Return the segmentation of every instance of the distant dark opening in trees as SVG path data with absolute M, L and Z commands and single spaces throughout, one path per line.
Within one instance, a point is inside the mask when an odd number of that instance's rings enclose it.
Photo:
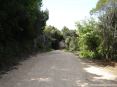
M 57 50 L 60 48 L 59 45 L 59 41 L 57 40 L 53 40 L 51 45 L 52 47 L 52 49 Z

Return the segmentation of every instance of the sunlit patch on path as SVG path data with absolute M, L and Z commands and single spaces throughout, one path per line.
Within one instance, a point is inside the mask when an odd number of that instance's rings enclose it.
M 80 87 L 78 86 L 83 87 L 87 87 L 88 85 L 88 83 L 86 82 L 82 82 L 81 80 L 77 80 L 76 83 L 77 86 Z
M 112 80 L 116 80 L 117 78 L 117 76 L 112 74 L 113 73 L 111 73 L 107 71 L 103 69 L 105 68 L 93 66 L 89 66 L 89 67 L 83 69 L 89 73 L 97 75 L 100 75 L 97 77 L 92 77 L 95 79 L 99 79 Z
M 52 80 L 51 78 L 31 78 L 31 81 L 35 81 L 44 82 L 48 82 Z

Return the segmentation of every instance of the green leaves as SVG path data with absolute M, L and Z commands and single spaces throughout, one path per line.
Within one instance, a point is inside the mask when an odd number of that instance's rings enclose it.
M 56 27 L 52 26 L 46 26 L 44 30 L 44 35 L 45 33 L 46 37 L 48 37 L 50 44 L 51 42 L 51 47 L 54 49 L 58 49 L 59 47 L 59 42 L 63 40 L 63 35 L 62 37 L 61 31 L 59 31 Z
M 96 13 L 100 13 L 101 11 L 105 11 L 106 9 L 111 7 L 113 4 L 117 5 L 117 0 L 99 0 L 96 5 L 96 7 L 91 10 L 90 13 L 92 14 Z
M 37 49 L 42 50 L 42 49 L 47 46 L 42 45 L 47 41 L 45 41 L 47 37 L 43 34 L 43 31 L 47 21 L 49 17 L 49 12 L 47 11 L 42 11 L 41 8 L 42 4 L 42 0 L 0 0 L 0 49 L 0 67 L 2 62 L 4 64 L 11 63 L 12 63 L 11 61 L 18 58 L 15 57 L 20 56 L 22 55 L 20 54 L 28 54 L 36 50 Z M 7 61 L 7 63 L 4 62 Z
M 98 33 L 97 32 L 97 22 L 93 19 L 89 19 L 91 20 L 84 20 L 81 24 L 80 21 L 77 25 L 77 27 L 79 34 L 79 46 L 80 54 L 82 57 L 86 57 L 93 58 L 97 57 L 98 52 L 97 54 L 98 48 L 99 47 L 101 42 L 100 41 L 100 37 Z

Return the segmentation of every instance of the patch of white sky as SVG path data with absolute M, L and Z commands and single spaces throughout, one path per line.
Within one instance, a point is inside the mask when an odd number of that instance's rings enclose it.
M 49 10 L 49 20 L 47 21 L 47 25 L 51 25 L 56 27 L 61 30 L 64 26 L 66 26 L 70 29 L 75 29 L 75 23 L 78 21 L 83 20 L 87 18 L 90 18 L 90 13 L 89 13 L 92 8 L 95 8 L 96 4 L 98 0 L 43 0 L 43 5 L 42 9 L 44 10 L 47 9 Z

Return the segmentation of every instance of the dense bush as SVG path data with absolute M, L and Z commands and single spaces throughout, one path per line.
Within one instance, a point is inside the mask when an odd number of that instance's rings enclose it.
M 62 31 L 61 31 L 65 42 L 66 48 L 67 50 L 72 51 L 78 50 L 78 38 L 77 40 L 78 36 L 79 35 L 77 35 L 75 30 L 71 30 L 66 27 L 63 27 Z
M 93 58 L 100 57 L 97 55 L 100 55 L 98 52 L 101 41 L 100 42 L 100 37 L 96 29 L 97 29 L 97 24 L 93 19 L 91 20 L 85 21 L 81 24 L 79 23 L 77 24 L 79 35 L 79 45 L 80 55 L 84 57 L 88 57 Z
M 34 51 L 37 51 L 36 48 L 40 47 L 40 50 L 44 48 L 44 46 L 40 46 L 45 42 L 43 35 L 44 37 L 43 30 L 46 24 L 46 20 L 48 19 L 48 11 L 43 11 L 41 10 L 42 0 L 0 0 L 0 67 L 3 66 L 9 65 L 15 63 L 15 61 L 19 60 L 19 58 L 16 58 L 23 55 L 30 54 Z M 37 44 L 37 40 L 41 40 L 42 41 L 38 41 L 39 43 L 38 42 Z M 38 39 L 39 38 L 41 39 Z
M 97 7 L 90 12 L 98 14 L 99 21 L 98 25 L 101 39 L 100 53 L 101 51 L 103 56 L 106 60 L 110 60 L 116 57 L 117 48 L 116 47 L 117 40 L 116 35 L 117 37 L 117 31 L 116 33 L 117 29 L 117 26 L 116 28 L 117 24 L 117 20 L 116 22 L 117 18 L 117 13 L 116 15 L 117 11 L 117 1 L 115 0 L 99 0 L 96 6 Z

